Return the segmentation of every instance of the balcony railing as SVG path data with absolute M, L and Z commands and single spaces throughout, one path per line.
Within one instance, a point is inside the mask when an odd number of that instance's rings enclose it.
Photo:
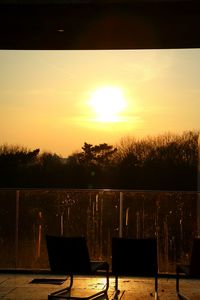
M 1 258 L 0 269 L 49 269 L 45 240 L 45 234 L 75 236 L 79 235 L 86 236 L 92 260 L 103 259 L 111 262 L 111 243 L 112 237 L 117 236 L 140 238 L 157 237 L 158 243 L 159 272 L 174 273 L 176 262 L 189 262 L 192 240 L 199 235 L 199 211 L 200 193 L 196 192 L 154 191 L 134 191 L 100 190 L 36 189 L 0 189 L 0 252 Z

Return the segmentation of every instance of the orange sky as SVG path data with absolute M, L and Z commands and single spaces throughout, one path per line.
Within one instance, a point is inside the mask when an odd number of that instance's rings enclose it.
M 122 137 L 130 136 L 143 137 L 147 135 L 155 135 L 166 132 L 181 132 L 185 130 L 200 129 L 199 113 L 200 103 L 200 49 L 188 49 L 186 50 L 169 50 L 79 51 L 0 51 L 0 116 L 1 144 L 21 145 L 32 149 L 39 148 L 43 151 L 50 151 L 65 156 L 80 150 L 84 142 L 95 144 L 102 143 L 117 144 Z

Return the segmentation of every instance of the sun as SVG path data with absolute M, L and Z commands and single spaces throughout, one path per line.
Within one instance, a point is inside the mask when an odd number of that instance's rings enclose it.
M 89 104 L 93 110 L 96 115 L 95 120 L 99 122 L 120 122 L 120 115 L 124 110 L 127 104 L 123 94 L 123 90 L 117 87 L 107 86 L 106 87 L 102 87 L 97 89 L 93 92 L 90 101 L 89 99 Z

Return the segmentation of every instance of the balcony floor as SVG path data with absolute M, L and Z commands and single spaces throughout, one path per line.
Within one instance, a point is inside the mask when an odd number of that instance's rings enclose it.
M 40 278 L 63 278 L 59 276 L 54 276 L 47 274 L 4 274 L 0 274 L 0 299 L 11 300 L 47 300 L 48 296 L 50 292 L 64 288 L 68 283 L 66 280 L 62 285 L 40 284 L 30 283 L 33 279 Z M 119 278 L 119 288 L 121 291 L 118 299 L 127 300 L 133 300 L 154 299 L 154 280 L 150 278 Z M 78 292 L 79 295 L 86 296 L 90 293 L 93 293 L 103 288 L 105 281 L 103 278 L 75 277 L 74 282 L 74 292 Z M 158 283 L 158 294 L 160 300 L 173 300 L 178 299 L 175 290 L 175 278 L 159 278 Z M 189 299 L 194 300 L 200 299 L 200 280 L 181 280 L 180 283 L 181 290 Z M 110 283 L 110 287 L 108 293 L 109 300 L 113 299 L 114 291 L 114 281 L 111 276 Z M 100 298 L 103 300 L 104 297 Z

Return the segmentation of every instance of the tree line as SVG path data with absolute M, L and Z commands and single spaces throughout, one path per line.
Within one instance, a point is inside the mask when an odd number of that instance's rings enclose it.
M 32 150 L 19 146 L 5 145 L 0 146 L 0 170 L 1 174 L 0 187 L 3 188 L 77 188 L 108 189 L 167 190 L 197 190 L 198 147 L 198 143 L 199 131 L 194 130 L 184 132 L 180 134 L 167 133 L 162 135 L 140 139 L 132 137 L 121 139 L 116 146 L 105 144 L 93 145 L 85 142 L 81 150 L 64 158 L 54 153 L 47 152 L 41 153 L 39 148 Z

